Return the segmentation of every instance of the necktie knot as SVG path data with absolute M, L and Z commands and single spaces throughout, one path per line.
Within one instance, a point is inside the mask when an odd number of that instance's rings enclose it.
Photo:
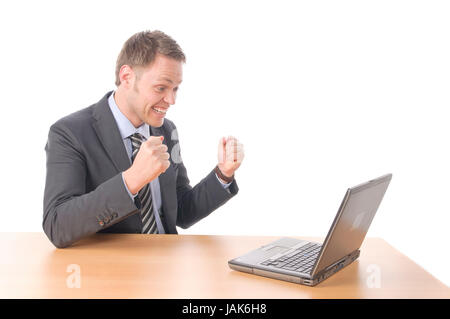
M 135 134 L 130 135 L 130 137 L 132 145 L 132 160 L 133 162 L 142 144 L 146 139 L 142 134 L 136 132 Z
M 137 132 L 129 136 L 132 141 L 137 143 L 141 143 L 140 144 L 146 140 L 146 138 L 141 134 Z

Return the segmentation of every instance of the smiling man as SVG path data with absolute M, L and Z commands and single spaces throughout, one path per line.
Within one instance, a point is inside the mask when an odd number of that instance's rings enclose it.
M 159 31 L 136 33 L 126 41 L 118 57 L 116 67 L 116 90 L 106 94 L 99 102 L 63 118 L 51 126 L 46 146 L 47 168 L 44 202 L 43 230 L 56 247 L 67 247 L 84 237 L 99 232 L 157 234 L 177 234 L 176 226 L 187 228 L 200 220 L 222 205 L 239 191 L 233 175 L 241 164 L 244 154 L 243 145 L 234 137 L 220 138 L 218 149 L 218 164 L 208 175 L 195 186 L 191 186 L 181 157 L 177 131 L 174 123 L 166 118 L 167 113 L 175 103 L 178 89 L 182 81 L 182 69 L 186 59 L 179 45 L 170 37 Z

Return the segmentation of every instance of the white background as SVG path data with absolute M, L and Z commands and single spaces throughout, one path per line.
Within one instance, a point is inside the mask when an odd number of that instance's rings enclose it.
M 176 104 L 167 115 L 178 127 L 183 158 L 193 186 L 216 165 L 218 140 L 221 136 L 234 135 L 245 145 L 246 157 L 236 176 L 240 190 L 238 195 L 207 218 L 187 230 L 180 229 L 181 234 L 263 235 L 286 236 L 325 236 L 347 188 L 386 173 L 393 173 L 393 179 L 369 232 L 369 237 L 381 237 L 449 286 L 450 282 L 449 242 L 450 184 L 449 120 L 450 92 L 450 5 L 445 1 L 207 1 L 146 1 L 124 1 L 38 1 L 15 1 L 0 5 L 1 120 L 0 131 L 3 145 L 0 163 L 2 170 L 0 231 L 41 231 L 43 197 L 45 174 L 45 147 L 49 126 L 63 116 L 95 103 L 108 91 L 114 89 L 115 60 L 124 41 L 136 31 L 160 29 L 176 39 L 187 55 L 184 76 Z

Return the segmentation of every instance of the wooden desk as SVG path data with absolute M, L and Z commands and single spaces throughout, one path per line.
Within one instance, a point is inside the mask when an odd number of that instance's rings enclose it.
M 358 260 L 315 287 L 310 287 L 234 271 L 228 268 L 227 261 L 277 238 L 269 237 L 166 235 L 97 234 L 65 249 L 56 249 L 43 233 L 0 233 L 0 298 L 211 298 L 450 298 L 450 289 L 381 239 L 366 238 Z M 78 265 L 80 270 L 81 288 L 67 288 L 67 278 L 75 273 L 66 272 L 70 264 Z M 369 288 L 368 280 L 379 270 L 379 288 Z M 314 241 L 318 238 L 307 238 Z

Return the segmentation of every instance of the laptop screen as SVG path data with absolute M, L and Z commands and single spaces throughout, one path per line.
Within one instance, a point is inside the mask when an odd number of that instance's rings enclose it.
M 313 275 L 333 264 L 358 249 L 359 249 L 365 237 L 370 225 L 381 202 L 391 179 L 393 175 L 389 174 L 376 179 L 349 189 L 346 194 L 339 210 L 326 238 L 323 244 L 323 248 L 314 271 Z

